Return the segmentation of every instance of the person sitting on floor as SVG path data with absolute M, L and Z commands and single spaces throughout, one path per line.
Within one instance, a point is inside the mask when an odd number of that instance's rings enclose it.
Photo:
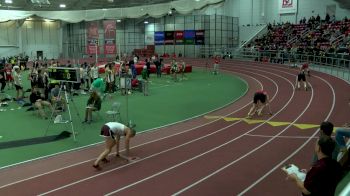
M 63 109 L 61 110 L 65 111 L 67 109 L 67 105 L 66 101 L 62 96 L 63 92 L 62 94 L 59 84 L 55 84 L 54 88 L 52 88 L 50 94 L 50 98 L 52 105 L 57 106 L 62 106 L 63 104 Z
M 84 119 L 83 123 L 90 123 L 92 120 L 92 112 L 95 111 L 99 111 L 101 108 L 102 101 L 100 97 L 97 93 L 96 91 L 93 91 L 90 96 L 90 97 L 87 102 L 87 106 L 85 112 L 85 121 Z
M 41 117 L 45 119 L 47 119 L 48 118 L 45 112 L 44 107 L 46 107 L 50 109 L 50 112 L 54 112 L 53 111 L 52 105 L 49 102 L 44 100 L 39 91 L 37 87 L 35 87 L 32 89 L 32 93 L 30 95 L 30 101 L 33 105 L 38 111 Z

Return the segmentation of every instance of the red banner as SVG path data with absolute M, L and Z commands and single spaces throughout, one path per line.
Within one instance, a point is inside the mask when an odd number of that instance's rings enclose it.
M 99 29 L 97 20 L 92 22 L 88 22 L 86 23 L 87 31 L 87 44 L 86 51 L 87 49 L 87 54 L 100 54 L 100 51 L 98 46 L 99 44 L 98 42 L 99 38 L 99 34 L 98 29 Z
M 107 21 L 103 21 L 104 31 L 104 37 L 105 41 L 104 46 L 104 54 L 116 54 L 116 22 L 113 20 L 105 20 Z
M 175 43 L 178 44 L 184 44 L 184 40 L 183 42 L 184 38 L 184 32 L 182 31 L 175 31 Z

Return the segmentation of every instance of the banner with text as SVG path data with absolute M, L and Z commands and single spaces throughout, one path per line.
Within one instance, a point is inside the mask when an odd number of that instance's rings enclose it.
M 298 9 L 297 11 L 298 6 L 297 3 L 298 5 L 298 0 L 278 0 L 279 5 L 278 6 L 279 10 L 279 14 L 286 14 L 297 13 Z
M 197 30 L 195 36 L 195 44 L 198 45 L 204 45 L 204 30 Z
M 193 30 L 185 30 L 184 33 L 184 44 L 187 45 L 194 45 L 195 43 L 195 32 L 197 31 Z
M 175 31 L 175 44 L 182 45 L 184 44 L 184 32 L 182 31 Z
M 107 21 L 103 21 L 104 31 L 104 54 L 116 54 L 116 22 L 113 20 L 105 20 Z
M 154 37 L 155 37 L 154 39 L 155 45 L 162 45 L 164 44 L 164 40 L 165 36 L 163 31 L 159 32 L 155 32 Z
M 86 23 L 87 33 L 87 45 L 86 49 L 87 54 L 100 54 L 100 51 L 98 45 L 99 44 L 98 41 L 99 40 L 98 23 L 97 21 L 91 21 L 93 22 L 88 22 Z
M 174 45 L 174 31 L 165 31 L 165 42 L 163 42 L 167 45 Z

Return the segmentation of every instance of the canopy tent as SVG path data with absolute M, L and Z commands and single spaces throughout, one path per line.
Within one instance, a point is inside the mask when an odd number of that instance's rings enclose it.
M 191 0 L 178 0 L 176 1 L 172 1 L 168 3 L 141 6 L 125 8 L 99 9 L 91 10 L 60 11 L 23 11 L 1 10 L 0 13 L 0 22 L 12 20 L 18 20 L 25 19 L 34 15 L 47 19 L 64 21 L 70 23 L 77 23 L 83 21 L 91 21 L 105 19 L 113 19 L 134 18 L 138 18 L 146 15 L 157 18 L 161 17 L 165 15 L 173 8 L 180 14 L 188 14 L 194 11 L 202 8 L 206 6 L 220 3 L 225 0 L 203 0 L 199 1 Z

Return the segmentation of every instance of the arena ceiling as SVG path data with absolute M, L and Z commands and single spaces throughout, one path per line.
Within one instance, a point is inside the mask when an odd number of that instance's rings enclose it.
M 15 10 L 38 11 L 42 11 L 75 10 L 101 9 L 116 8 L 121 8 L 139 6 L 144 5 L 148 5 L 171 2 L 173 0 L 13 0 L 12 3 L 5 3 L 11 0 L 0 0 L 1 5 L 0 9 L 5 10 Z M 64 8 L 60 8 L 60 4 L 64 4 L 67 6 Z
M 350 1 L 348 0 L 334 0 L 339 3 L 340 7 L 346 9 L 350 9 Z

